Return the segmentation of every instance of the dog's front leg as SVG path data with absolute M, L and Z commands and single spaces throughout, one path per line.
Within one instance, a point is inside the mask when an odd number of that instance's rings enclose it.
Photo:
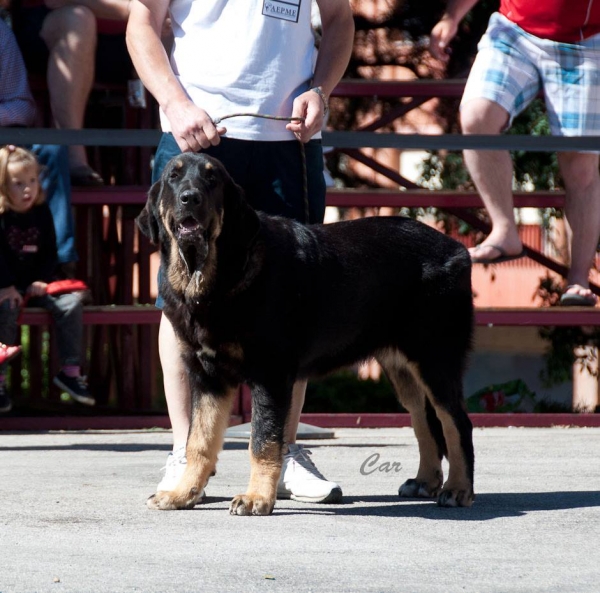
M 198 501 L 209 478 L 215 470 L 218 454 L 222 448 L 225 431 L 228 425 L 233 401 L 237 392 L 237 388 L 230 388 L 226 393 L 217 395 L 203 393 L 193 399 L 192 421 L 186 447 L 187 467 L 175 490 L 169 491 L 159 491 L 148 499 L 147 506 L 152 509 L 163 510 L 192 509 Z
M 253 389 L 252 408 L 252 433 L 249 449 L 251 465 L 251 472 L 250 479 L 246 493 L 234 497 L 230 505 L 230 513 L 236 515 L 268 515 L 272 513 L 275 504 L 277 493 L 277 485 L 281 471 L 283 456 L 284 433 L 291 400 L 291 384 L 278 392 L 285 393 L 284 397 L 276 400 L 270 395 L 277 392 L 268 390 L 263 387 L 257 387 Z

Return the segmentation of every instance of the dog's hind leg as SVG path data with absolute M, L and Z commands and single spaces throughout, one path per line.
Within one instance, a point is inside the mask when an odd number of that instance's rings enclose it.
M 292 381 L 286 381 L 284 385 L 268 389 L 263 386 L 254 386 L 252 393 L 252 435 L 249 448 L 251 465 L 251 472 L 250 479 L 246 493 L 235 496 L 230 505 L 230 513 L 238 515 L 267 515 L 272 513 L 277 498 L 277 485 L 281 471 L 283 456 L 284 432 L 290 407 L 292 388 Z M 284 393 L 284 397 L 274 398 L 274 393 Z
M 468 416 L 463 398 L 462 377 L 441 376 L 434 372 L 428 373 L 423 368 L 423 375 L 430 389 L 427 393 L 443 428 L 444 437 L 447 444 L 447 456 L 449 464 L 448 478 L 443 487 L 438 499 L 438 505 L 443 506 L 471 506 L 475 498 L 474 489 L 474 450 L 472 436 L 472 423 Z
M 152 509 L 165 510 L 192 509 L 201 497 L 203 489 L 215 469 L 219 452 L 222 448 L 225 431 L 228 425 L 233 401 L 237 393 L 237 388 L 229 388 L 226 393 L 219 395 L 201 394 L 193 399 L 192 421 L 186 447 L 187 467 L 175 490 L 158 492 L 147 500 L 147 506 Z
M 445 442 L 442 432 L 442 428 L 433 410 L 429 404 L 424 386 L 418 374 L 402 353 L 396 350 L 390 349 L 381 354 L 377 358 L 391 383 L 400 402 L 410 413 L 413 427 L 418 444 L 420 458 L 418 471 L 416 477 L 408 480 L 400 486 L 398 493 L 402 497 L 408 497 L 429 498 L 437 496 L 441 490 L 443 482 L 442 459 L 446 452 Z
M 467 414 L 462 391 L 462 363 L 446 353 L 446 357 L 429 355 L 433 361 L 419 364 L 407 361 L 400 352 L 388 352 L 380 361 L 397 393 L 402 404 L 409 410 L 419 445 L 420 463 L 417 477 L 404 483 L 399 490 L 399 496 L 413 497 L 438 496 L 438 504 L 442 506 L 470 506 L 474 499 L 473 483 L 474 465 L 474 455 L 472 439 L 472 424 Z M 444 455 L 449 460 L 449 474 L 446 483 L 442 485 L 443 478 L 441 462 Z
M 445 356 L 431 354 L 418 367 L 421 379 L 426 386 L 425 392 L 442 428 L 447 450 L 449 469 L 448 477 L 438 497 L 438 505 L 443 506 L 471 506 L 475 498 L 473 486 L 474 478 L 474 452 L 472 436 L 472 423 L 468 416 L 463 396 L 462 375 L 463 363 L 458 357 L 447 351 Z

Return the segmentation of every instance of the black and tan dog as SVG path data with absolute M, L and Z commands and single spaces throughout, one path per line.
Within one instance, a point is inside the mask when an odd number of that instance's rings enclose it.
M 164 311 L 176 330 L 192 391 L 193 417 L 187 444 L 187 468 L 176 490 L 158 492 L 148 500 L 148 507 L 161 510 L 193 508 L 216 464 L 238 386 L 245 381 L 252 388 L 251 476 L 247 492 L 232 499 L 231 514 L 271 514 L 282 462 L 283 436 L 295 380 L 322 374 L 373 355 L 381 363 L 403 406 L 410 411 L 419 446 L 420 464 L 416 477 L 405 482 L 399 489 L 400 497 L 436 497 L 441 506 L 470 506 L 474 498 L 472 426 L 463 403 L 462 380 L 472 335 L 473 317 L 470 257 L 462 245 L 417 221 L 400 217 L 371 218 L 328 225 L 304 226 L 290 220 L 254 212 L 220 162 L 201 154 L 184 154 L 173 158 L 149 193 L 148 201 L 137 221 L 142 232 L 160 246 Z M 449 476 L 444 485 L 441 462 L 444 455 L 449 459 Z

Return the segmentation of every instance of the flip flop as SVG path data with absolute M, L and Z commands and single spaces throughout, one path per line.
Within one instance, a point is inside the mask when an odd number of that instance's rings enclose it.
M 489 265 L 502 263 L 519 259 L 525 256 L 525 252 L 524 248 L 520 253 L 512 255 L 507 254 L 503 248 L 499 246 L 491 244 L 481 244 L 475 247 L 474 252 L 486 247 L 494 249 L 500 254 L 499 256 L 490 258 L 479 257 L 471 257 L 473 263 Z
M 593 295 L 583 295 L 575 293 L 568 293 L 567 291 L 572 288 L 579 287 L 581 286 L 574 284 L 566 287 L 565 292 L 561 295 L 560 302 L 560 306 L 574 306 L 593 307 L 596 305 L 597 301 L 596 297 L 592 294 Z

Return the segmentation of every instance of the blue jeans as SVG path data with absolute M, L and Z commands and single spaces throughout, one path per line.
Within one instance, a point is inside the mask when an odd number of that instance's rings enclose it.
M 28 301 L 28 305 L 45 308 L 50 311 L 56 326 L 57 344 L 61 366 L 74 365 L 80 366 L 83 335 L 83 307 L 80 293 L 76 292 L 56 296 L 46 295 L 42 297 L 32 298 Z M 16 341 L 18 328 L 17 322 L 21 309 L 16 307 L 11 308 L 8 300 L 0 303 L 0 342 L 10 345 L 14 345 Z M 0 374 L 4 374 L 6 370 L 6 363 L 0 367 Z
M 241 186 L 250 205 L 257 210 L 305 222 L 305 202 L 304 185 L 306 181 L 310 223 L 322 223 L 325 211 L 326 188 L 323 170 L 323 157 L 321 140 L 312 140 L 304 144 L 306 163 L 306 180 L 302 167 L 300 144 L 297 140 L 285 141 L 248 141 L 223 137 L 219 144 L 202 151 L 222 162 L 236 183 Z M 161 138 L 154 161 L 152 181 L 157 182 L 168 161 L 181 152 L 172 134 L 164 133 Z M 156 303 L 157 308 L 163 308 L 163 299 L 159 293 Z
M 68 150 L 66 146 L 56 145 L 34 145 L 31 149 L 37 157 L 42 169 L 42 187 L 45 193 L 47 202 L 52 214 L 56 235 L 57 252 L 59 264 L 78 261 L 78 255 L 75 245 L 74 220 L 71 204 L 71 189 Z

